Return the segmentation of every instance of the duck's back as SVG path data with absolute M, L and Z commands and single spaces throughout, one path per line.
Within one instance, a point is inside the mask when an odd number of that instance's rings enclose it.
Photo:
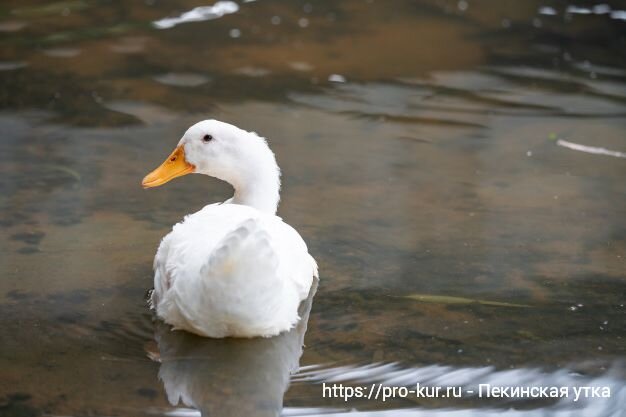
M 241 337 L 270 336 L 291 328 L 298 320 L 297 309 L 299 302 L 306 297 L 316 272 L 316 265 L 300 235 L 278 217 L 265 214 L 251 207 L 237 204 L 214 204 L 188 216 L 163 239 L 155 258 L 155 288 L 152 300 L 158 315 L 172 326 L 205 336 L 216 337 L 237 336 Z

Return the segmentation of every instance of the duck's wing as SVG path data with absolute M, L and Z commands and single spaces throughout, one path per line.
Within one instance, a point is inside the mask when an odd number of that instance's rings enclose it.
M 211 337 L 233 336 L 272 335 L 289 328 L 298 321 L 297 305 L 308 294 L 316 268 L 303 240 L 297 232 L 278 217 L 265 215 L 250 207 L 230 204 L 208 207 L 189 217 L 175 228 L 162 242 L 155 260 L 155 288 L 153 300 L 158 315 L 176 327 Z
M 182 221 L 173 226 L 172 231 L 163 238 L 156 253 L 153 264 L 154 274 L 154 287 L 150 299 L 151 308 L 156 308 L 160 300 L 164 298 L 167 291 L 173 286 L 176 279 L 186 271 L 191 272 L 196 268 L 196 261 L 198 257 L 203 257 L 213 249 L 220 235 L 224 233 L 223 227 L 228 227 L 228 219 L 224 217 L 224 210 L 220 209 L 220 203 L 205 206 L 202 210 L 186 216 Z M 187 249 L 191 247 L 191 251 Z
M 158 249 L 153 262 L 154 276 L 154 288 L 151 293 L 149 302 L 152 309 L 156 309 L 159 302 L 162 298 L 166 291 L 170 288 L 173 275 L 172 271 L 168 271 L 166 267 L 170 249 L 171 233 L 163 237 Z
M 170 291 L 171 296 L 180 313 L 181 323 L 174 323 L 179 327 L 198 333 L 215 337 L 221 337 L 226 335 L 243 337 L 257 335 L 271 336 L 291 327 L 298 321 L 297 307 L 300 301 L 299 289 L 279 272 L 282 254 L 276 246 L 272 235 L 274 231 L 268 229 L 267 223 L 258 217 L 246 219 L 225 235 L 210 253 L 196 277 L 177 281 Z
M 233 230 L 227 233 L 210 255 L 208 261 L 201 269 L 201 275 L 214 274 L 226 276 L 234 273 L 240 275 L 267 275 L 276 273 L 278 262 L 278 257 L 270 242 L 270 237 L 256 218 L 249 218 L 242 222 Z
M 275 217 L 271 219 L 271 226 L 273 242 L 279 255 L 279 267 L 278 274 L 291 283 L 297 288 L 300 300 L 304 300 L 307 296 L 311 287 L 314 277 L 318 277 L 318 273 L 317 264 L 312 256 L 308 252 L 308 247 L 298 232 L 288 224 L 283 222 L 281 218 Z

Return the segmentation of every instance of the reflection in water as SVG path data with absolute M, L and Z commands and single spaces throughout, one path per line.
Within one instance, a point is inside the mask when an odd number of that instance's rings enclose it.
M 208 82 L 210 80 L 208 78 L 200 74 L 188 73 L 168 73 L 160 75 L 153 77 L 158 82 L 167 85 L 183 87 L 195 87 L 199 86 Z
M 181 331 L 171 331 L 169 326 L 159 322 L 155 337 L 158 343 L 160 362 L 159 377 L 163 383 L 170 404 L 175 405 L 180 403 L 201 410 L 203 416 L 277 416 L 281 413 L 284 394 L 288 388 L 291 374 L 298 370 L 303 342 L 313 298 L 317 289 L 317 280 L 315 280 L 307 299 L 302 302 L 299 309 L 301 319 L 295 328 L 276 337 L 266 338 L 239 339 L 235 338 L 217 339 L 204 338 Z
M 601 155 L 605 155 L 623 158 L 626 158 L 626 152 L 615 151 L 600 147 L 595 147 L 574 143 L 560 139 L 557 141 L 557 145 L 565 147 L 570 149 L 593 154 Z
M 219 1 L 211 6 L 207 6 L 197 7 L 189 11 L 182 14 L 178 17 L 166 18 L 153 22 L 155 27 L 161 29 L 168 29 L 173 27 L 182 23 L 203 21 L 216 19 L 225 15 L 234 13 L 239 10 L 238 4 L 232 1 Z
M 624 10 L 613 9 L 607 4 L 598 4 L 591 8 L 581 7 L 573 5 L 568 6 L 565 13 L 572 14 L 576 14 L 587 15 L 591 14 L 600 15 L 608 15 L 613 19 L 622 20 L 626 20 L 626 11 Z M 556 10 L 551 14 L 556 15 Z

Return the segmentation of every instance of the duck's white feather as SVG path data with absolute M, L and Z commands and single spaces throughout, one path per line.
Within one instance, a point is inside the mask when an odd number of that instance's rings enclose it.
M 317 276 L 317 267 L 300 235 L 278 217 L 245 205 L 225 203 L 209 205 L 198 212 L 188 216 L 163 239 L 155 257 L 155 289 L 152 296 L 152 303 L 160 317 L 175 327 L 205 336 L 216 337 L 234 336 L 238 337 L 271 336 L 293 327 L 298 320 L 297 308 L 300 301 L 306 298 L 314 276 Z
M 154 289 L 151 301 L 159 317 L 176 328 L 211 337 L 235 337 L 271 336 L 292 328 L 299 319 L 297 311 L 299 302 L 306 298 L 317 270 L 317 266 L 299 234 L 275 215 L 280 197 L 280 170 L 266 140 L 253 132 L 248 132 L 232 125 L 214 120 L 205 120 L 190 127 L 179 142 L 178 147 L 163 164 L 144 179 L 143 185 L 149 187 L 163 184 L 173 178 L 192 172 L 212 176 L 229 182 L 235 190 L 234 196 L 225 203 L 210 205 L 184 219 L 162 241 L 154 261 L 155 276 Z

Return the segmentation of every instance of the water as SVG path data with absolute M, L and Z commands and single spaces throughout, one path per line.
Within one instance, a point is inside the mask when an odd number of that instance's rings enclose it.
M 527 1 L 403 1 L 227 2 L 186 23 L 185 12 L 215 3 L 77 1 L 60 2 L 6 1 L 0 11 L 0 274 L 0 416 L 141 415 L 199 415 L 270 415 L 310 415 L 414 416 L 437 415 L 601 416 L 625 413 L 626 194 L 624 190 L 626 129 L 626 5 Z M 220 182 L 192 175 L 150 192 L 140 189 L 140 179 L 169 153 L 188 125 L 207 116 L 228 121 L 267 136 L 282 168 L 284 186 L 279 214 L 300 231 L 320 265 L 321 279 L 307 322 L 293 332 L 271 340 L 211 341 L 169 331 L 153 321 L 144 294 L 152 286 L 151 262 L 160 238 L 183 216 L 210 202 L 225 200 L 232 191 Z M 417 384 L 463 387 L 463 398 L 324 398 L 323 383 L 369 388 L 376 383 L 413 388 Z M 479 384 L 611 388 L 611 398 L 485 399 L 469 393 Z M 153 23 L 169 18 L 175 24 L 164 29 Z

